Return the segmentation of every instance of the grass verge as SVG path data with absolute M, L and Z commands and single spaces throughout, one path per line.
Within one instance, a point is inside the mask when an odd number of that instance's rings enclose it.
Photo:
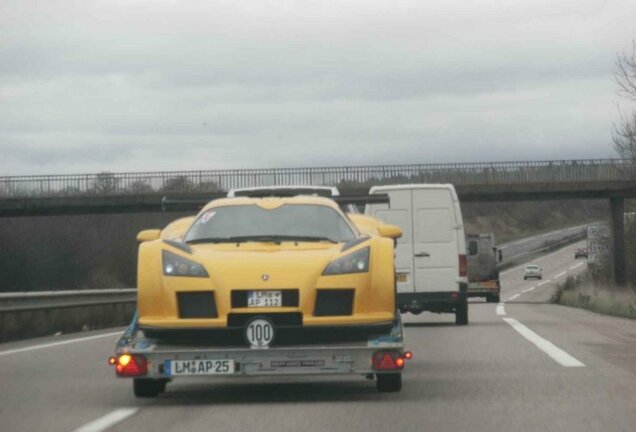
M 636 319 L 636 289 L 632 288 L 604 287 L 595 286 L 592 280 L 586 275 L 582 275 L 577 277 L 570 276 L 563 284 L 559 284 L 557 291 L 552 299 L 553 303 L 574 307 L 586 309 L 597 313 L 634 319 Z

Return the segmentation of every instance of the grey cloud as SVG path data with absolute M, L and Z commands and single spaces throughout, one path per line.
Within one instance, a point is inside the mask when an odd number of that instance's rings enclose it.
M 32 3 L 25 0 L 0 5 L 0 101 L 0 170 L 4 173 L 103 171 L 275 166 L 306 166 L 383 163 L 595 157 L 611 156 L 610 129 L 616 114 L 614 86 L 611 75 L 615 52 L 630 46 L 636 6 L 628 0 L 575 2 L 521 1 L 509 4 L 405 1 L 389 4 L 365 1 L 279 2 L 115 2 L 47 3 L 35 12 Z

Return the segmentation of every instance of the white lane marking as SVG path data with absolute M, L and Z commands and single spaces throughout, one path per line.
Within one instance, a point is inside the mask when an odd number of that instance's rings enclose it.
M 515 300 L 517 298 L 522 294 L 516 294 L 512 296 L 507 300 L 510 301 Z
M 554 276 L 553 279 L 557 279 L 563 276 L 568 272 L 564 271 Z
M 114 332 L 110 333 L 67 340 L 45 344 L 26 347 L 3 351 L 0 351 L 0 356 L 18 353 L 41 349 L 58 346 L 79 342 L 96 339 L 100 338 L 111 337 L 115 335 L 120 335 L 124 332 L 123 331 Z
M 133 415 L 140 409 L 138 408 L 121 408 L 123 409 L 118 409 L 83 426 L 75 430 L 74 432 L 99 432 L 104 431 Z
M 539 287 L 551 282 L 551 279 L 547 279 L 549 280 L 546 280 L 538 284 L 537 287 Z
M 526 293 L 532 291 L 537 287 L 535 286 L 533 286 L 529 288 L 522 291 L 522 293 Z
M 586 263 L 582 262 L 580 263 L 575 265 L 569 268 L 571 270 L 573 270 L 585 264 Z
M 504 303 L 499 303 L 496 308 L 496 311 L 497 315 L 502 316 L 506 315 L 506 313 L 504 307 Z
M 586 365 L 581 362 L 566 352 L 540 336 L 518 321 L 512 318 L 505 317 L 501 318 L 510 325 L 519 333 L 558 363 L 565 367 L 583 367 Z

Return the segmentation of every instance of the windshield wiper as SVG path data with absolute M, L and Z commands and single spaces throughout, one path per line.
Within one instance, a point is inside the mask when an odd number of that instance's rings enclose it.
M 190 244 L 207 243 L 232 243 L 237 241 L 232 238 L 233 237 L 212 237 L 208 238 L 200 238 L 188 240 L 184 243 Z
M 223 237 L 207 238 L 193 239 L 185 242 L 189 244 L 206 243 L 227 243 L 256 242 L 269 242 L 280 243 L 283 241 L 303 241 L 310 242 L 327 241 L 331 243 L 338 243 L 337 241 L 327 237 L 311 236 L 274 235 L 254 235 L 250 236 L 241 236 Z
M 290 241 L 316 242 L 325 241 L 336 244 L 340 242 L 333 239 L 327 237 L 315 236 L 280 236 L 280 237 Z

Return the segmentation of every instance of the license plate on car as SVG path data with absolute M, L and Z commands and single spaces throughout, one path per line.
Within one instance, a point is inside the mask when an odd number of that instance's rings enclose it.
M 204 359 L 202 360 L 166 360 L 164 363 L 164 374 L 171 376 L 185 376 L 208 375 L 220 375 L 233 374 L 235 370 L 234 360 L 230 359 L 221 359 L 217 360 L 211 359 Z
M 408 273 L 397 273 L 396 277 L 397 281 L 397 282 L 404 283 L 408 281 Z
M 268 290 L 262 291 L 248 291 L 248 307 L 282 307 L 282 291 Z

